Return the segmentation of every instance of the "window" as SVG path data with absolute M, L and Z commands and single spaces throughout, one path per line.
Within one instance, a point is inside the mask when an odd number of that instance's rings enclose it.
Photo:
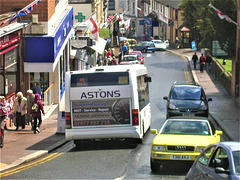
M 229 168 L 229 163 L 228 156 L 226 150 L 220 147 L 221 148 L 218 148 L 216 152 L 212 158 L 211 162 L 209 166 L 214 168 L 219 167 L 224 168 L 222 169 L 228 170 Z
M 103 73 L 85 74 L 76 74 L 71 76 L 71 87 L 78 87 L 95 86 L 99 86 L 118 85 L 128 85 L 129 83 L 129 76 L 128 72 L 118 72 L 114 73 Z
M 139 103 L 139 108 L 140 112 L 148 103 L 149 105 L 149 90 L 148 83 L 145 81 L 146 75 L 144 76 L 137 77 L 137 85 L 138 89 Z
M 198 162 L 206 166 L 207 166 L 211 155 L 214 150 L 216 146 L 214 146 L 209 148 L 205 151 L 204 152 L 200 157 L 199 156 Z
M 115 0 L 109 0 L 109 10 L 115 10 Z

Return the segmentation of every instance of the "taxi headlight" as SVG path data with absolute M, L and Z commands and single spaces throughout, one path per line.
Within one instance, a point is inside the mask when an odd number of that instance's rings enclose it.
M 196 152 L 201 152 L 207 147 L 203 147 L 199 146 L 198 148 L 197 146 Z
M 175 105 L 171 104 L 169 104 L 169 108 L 172 109 L 176 109 L 174 110 L 178 109 Z
M 152 148 L 152 150 L 157 151 L 165 151 L 165 146 L 163 145 L 153 145 Z

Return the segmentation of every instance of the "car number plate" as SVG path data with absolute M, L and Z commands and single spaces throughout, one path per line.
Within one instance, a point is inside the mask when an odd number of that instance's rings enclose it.
M 171 159 L 180 160 L 178 159 L 183 160 L 191 160 L 191 156 L 185 155 L 170 155 L 170 159 Z

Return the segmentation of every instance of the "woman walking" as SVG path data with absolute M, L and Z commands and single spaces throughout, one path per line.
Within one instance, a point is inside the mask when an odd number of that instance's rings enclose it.
M 40 133 L 40 127 L 42 123 L 41 111 L 43 114 L 44 115 L 45 115 L 44 108 L 43 110 L 43 105 L 40 99 L 40 95 L 39 94 L 35 94 L 35 98 L 33 104 L 32 102 L 31 114 L 34 119 L 34 123 L 33 128 L 34 134 L 36 134 L 36 132 Z

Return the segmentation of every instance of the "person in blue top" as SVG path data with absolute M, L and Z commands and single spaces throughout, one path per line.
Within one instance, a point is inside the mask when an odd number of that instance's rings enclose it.
M 38 81 L 35 87 L 34 86 L 35 92 L 35 94 L 39 94 L 40 95 L 40 99 L 41 99 L 42 91 L 40 85 L 40 83 Z
M 123 54 L 122 52 L 123 55 L 127 55 L 128 51 L 128 48 L 125 42 L 122 48 L 122 50 Z

